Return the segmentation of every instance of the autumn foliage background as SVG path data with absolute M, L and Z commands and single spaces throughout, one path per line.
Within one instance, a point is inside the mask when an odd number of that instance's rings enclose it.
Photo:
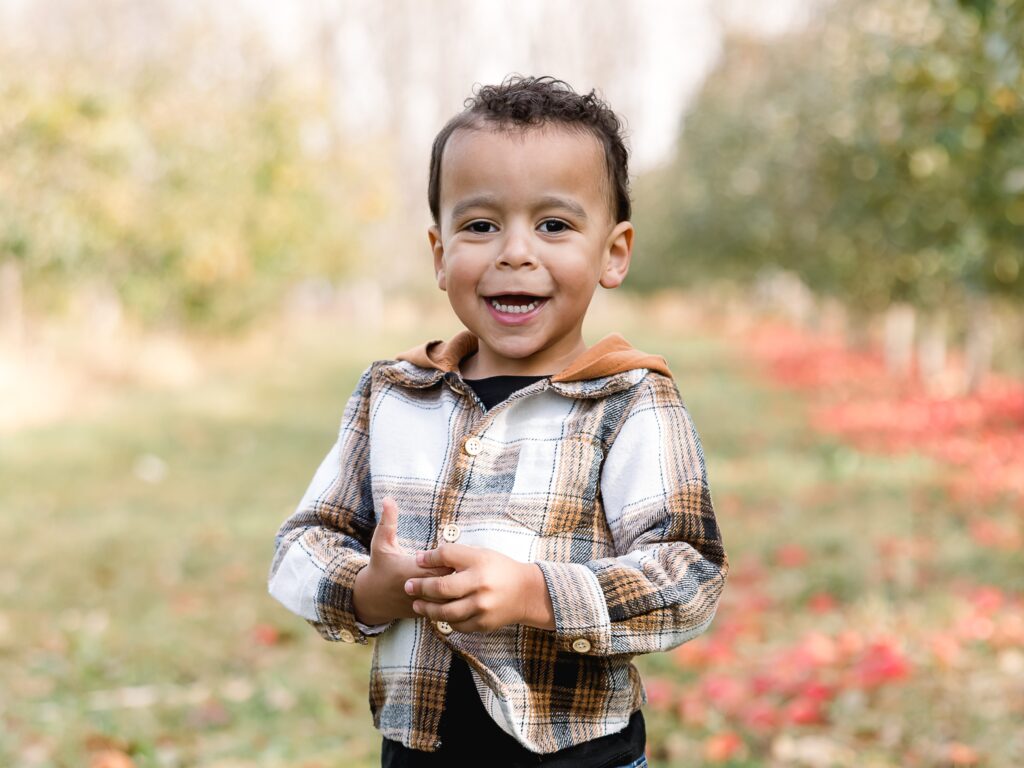
M 472 84 L 516 70 L 564 75 L 579 91 L 598 86 L 627 117 L 664 94 L 645 88 L 643 22 L 686 25 L 708 10 L 698 2 L 681 15 L 657 0 L 638 2 L 631 18 L 615 2 L 520 4 L 335 2 L 307 8 L 303 65 L 283 64 L 256 29 L 228 13 L 168 3 L 0 2 L 0 631 L 0 764 L 16 766 L 375 766 L 380 745 L 365 702 L 370 649 L 331 645 L 265 595 L 275 527 L 290 513 L 336 431 L 344 403 L 365 363 L 457 329 L 425 265 L 427 143 Z M 1016 0 L 797 2 L 788 24 L 768 35 L 743 24 L 752 7 L 725 3 L 716 17 L 721 44 L 680 117 L 669 154 L 633 175 L 638 240 L 627 291 L 598 294 L 586 326 L 590 342 L 613 330 L 668 359 L 703 440 L 713 498 L 732 567 L 722 604 L 710 631 L 669 653 L 636 659 L 648 689 L 649 758 L 654 766 L 1015 766 L 1024 764 L 1024 352 L 1024 4 Z M 522 57 L 481 64 L 480 29 L 523 38 Z M 360 82 L 391 104 L 372 129 L 351 121 Z M 425 72 L 443 85 L 436 93 L 408 85 Z M 587 44 L 566 46 L 567 29 Z M 486 5 L 490 23 L 470 21 Z

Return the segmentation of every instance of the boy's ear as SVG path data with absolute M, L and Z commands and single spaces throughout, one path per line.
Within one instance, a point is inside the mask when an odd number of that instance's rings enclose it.
M 601 286 L 609 289 L 618 287 L 624 280 L 628 271 L 630 264 L 635 229 L 629 221 L 618 222 L 609 235 L 607 243 L 604 264 L 599 282 Z
M 442 291 L 446 291 L 446 286 L 444 258 L 444 250 L 439 228 L 435 225 L 428 227 L 428 238 L 433 256 L 434 270 L 436 279 L 439 287 Z

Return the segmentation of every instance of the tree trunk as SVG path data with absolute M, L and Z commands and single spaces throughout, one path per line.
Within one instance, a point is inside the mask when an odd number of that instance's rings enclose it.
M 929 314 L 925 323 L 918 346 L 919 369 L 922 381 L 927 391 L 935 393 L 942 391 L 943 377 L 946 368 L 947 348 L 947 314 L 945 310 L 938 310 Z
M 847 347 L 853 350 L 862 351 L 869 348 L 871 344 L 870 321 L 871 317 L 869 313 L 859 306 L 851 305 L 848 311 L 848 320 L 845 330 L 845 342 Z
M 23 299 L 23 289 L 20 265 L 12 257 L 0 262 L 0 339 L 8 343 L 15 348 L 19 348 L 23 342 L 24 328 Z
M 994 333 L 991 306 L 986 296 L 978 294 L 970 296 L 968 303 L 967 335 L 965 345 L 965 390 L 967 394 L 973 394 L 977 392 L 990 372 L 993 352 Z
M 889 374 L 903 379 L 909 375 L 913 359 L 916 311 L 910 304 L 903 302 L 895 302 L 889 306 L 885 314 L 884 333 L 884 348 L 886 368 Z
M 841 301 L 834 297 L 826 297 L 820 303 L 820 308 L 818 314 L 818 327 L 826 336 L 845 338 L 849 322 L 849 313 Z

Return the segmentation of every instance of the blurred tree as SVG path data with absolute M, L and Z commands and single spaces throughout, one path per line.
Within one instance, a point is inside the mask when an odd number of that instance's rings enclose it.
M 906 303 L 926 316 L 922 337 L 940 337 L 928 346 L 939 365 L 950 311 L 966 326 L 974 369 L 972 386 L 986 366 L 986 296 L 1024 299 L 1024 68 L 1024 1 L 869 0 L 829 4 L 808 28 L 772 41 L 728 36 L 722 58 L 684 121 L 675 162 L 641 182 L 640 192 L 653 202 L 651 214 L 638 218 L 648 248 L 633 273 L 641 287 L 654 287 L 667 280 L 685 283 L 713 276 L 749 281 L 768 265 L 793 270 L 816 292 L 837 297 L 862 316 Z
M 254 40 L 244 38 L 232 52 L 208 28 L 167 23 L 157 54 L 142 49 L 122 50 L 113 42 L 108 56 L 86 34 L 78 47 L 33 50 L 26 54 L 0 48 L 0 209 L 0 261 L 16 265 L 27 302 L 41 310 L 60 310 L 80 285 L 102 283 L 132 315 L 145 322 L 227 329 L 242 324 L 274 305 L 291 284 L 311 274 L 336 279 L 348 273 L 359 247 L 359 223 L 379 214 L 387 187 L 372 175 L 372 163 L 335 142 L 322 140 L 325 110 L 323 92 L 288 81 Z M 102 13 L 129 12 L 122 4 L 100 4 Z

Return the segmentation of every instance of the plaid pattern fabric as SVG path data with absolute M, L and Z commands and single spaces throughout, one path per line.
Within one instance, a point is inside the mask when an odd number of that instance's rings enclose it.
M 537 380 L 487 412 L 457 371 L 422 368 L 406 360 L 380 360 L 365 370 L 346 407 L 338 436 L 295 511 L 280 527 L 269 575 L 269 593 L 316 628 L 325 639 L 364 643 L 375 635 L 369 698 L 375 726 L 387 737 L 424 751 L 435 750 L 452 652 L 467 660 L 484 707 L 500 726 L 533 752 L 546 753 L 621 730 L 647 697 L 631 656 L 673 648 L 703 632 L 713 620 L 729 567 L 713 508 L 700 440 L 673 379 L 642 367 L 583 381 Z M 444 633 L 428 619 L 403 619 L 372 628 L 357 622 L 352 608 L 355 573 L 367 563 L 369 544 L 385 495 L 394 497 L 399 507 L 399 540 L 409 551 L 436 547 L 445 524 L 458 523 L 461 544 L 491 548 L 542 569 L 555 611 L 555 631 L 513 624 L 490 633 Z M 465 448 L 469 437 L 478 438 L 480 451 Z

